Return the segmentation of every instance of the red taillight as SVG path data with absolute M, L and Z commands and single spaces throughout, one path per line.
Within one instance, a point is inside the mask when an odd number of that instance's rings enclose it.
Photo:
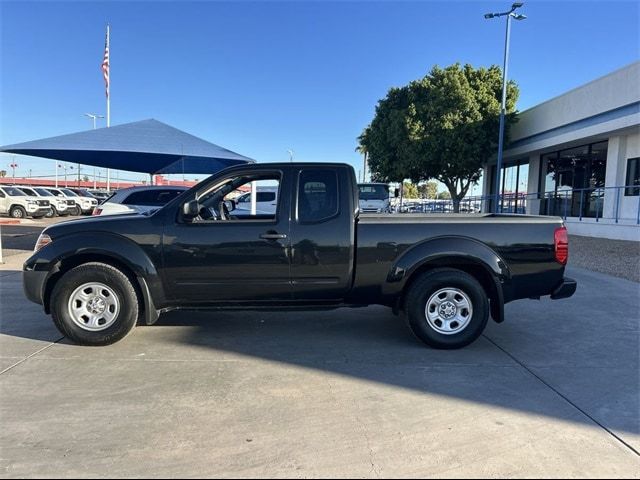
M 94 208 L 93 212 L 92 213 L 93 216 L 96 216 L 101 214 L 102 210 L 103 209 L 98 208 Z
M 555 255 L 556 261 L 565 266 L 567 263 L 569 251 L 568 250 L 568 236 L 566 227 L 562 226 L 564 227 L 557 228 L 554 233 Z

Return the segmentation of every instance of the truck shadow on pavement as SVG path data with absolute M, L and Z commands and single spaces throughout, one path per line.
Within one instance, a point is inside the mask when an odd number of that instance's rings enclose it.
M 414 391 L 428 395 L 441 396 L 544 416 L 635 435 L 639 434 L 638 323 L 638 284 L 575 268 L 571 276 L 577 278 L 580 286 L 575 296 L 563 301 L 520 301 L 507 305 L 507 321 L 501 325 L 490 322 L 485 334 L 475 343 L 463 350 L 443 351 L 430 349 L 415 339 L 401 317 L 394 316 L 389 309 L 375 306 L 365 308 L 307 312 L 221 311 L 208 312 L 176 311 L 163 314 L 154 326 L 138 328 L 122 342 L 103 348 L 83 348 L 61 342 L 76 355 L 98 361 L 107 361 L 111 358 L 138 359 L 143 351 L 144 360 L 181 361 L 218 361 L 222 358 L 248 362 L 264 360 L 278 363 L 283 372 L 327 373 Z M 0 330 L 4 336 L 55 341 L 61 336 L 39 306 L 28 303 L 17 289 L 19 274 L 0 277 L 2 311 Z

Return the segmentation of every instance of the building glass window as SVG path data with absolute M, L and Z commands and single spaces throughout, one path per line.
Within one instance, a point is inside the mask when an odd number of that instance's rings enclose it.
M 501 213 L 513 213 L 526 214 L 526 197 L 528 186 L 528 180 L 529 166 L 528 159 L 523 159 L 515 162 L 509 162 L 502 167 L 500 179 L 500 201 L 498 211 Z M 491 168 L 491 192 L 495 192 L 495 177 L 496 165 Z
M 544 181 L 540 183 L 543 188 L 543 203 L 541 212 L 551 215 L 595 217 L 601 213 L 603 201 L 606 170 L 606 164 L 608 141 L 575 147 L 546 154 L 541 157 L 543 168 L 547 167 Z
M 631 158 L 627 160 L 627 165 L 626 180 L 625 185 L 628 187 L 637 187 L 635 188 L 625 188 L 625 196 L 640 196 L 640 157 L 635 158 Z

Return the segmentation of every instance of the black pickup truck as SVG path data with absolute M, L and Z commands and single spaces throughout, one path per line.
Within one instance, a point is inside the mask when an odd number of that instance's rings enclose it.
M 490 315 L 496 323 L 504 320 L 504 304 L 513 300 L 546 296 L 556 299 L 572 296 L 577 283 L 563 276 L 568 255 L 567 232 L 560 218 L 513 215 L 360 214 L 357 183 L 353 169 L 345 164 L 283 163 L 232 167 L 215 174 L 151 214 L 98 217 L 60 223 L 43 230 L 33 254 L 24 265 L 24 289 L 29 300 L 42 304 L 62 333 L 79 344 L 106 345 L 124 338 L 138 322 L 153 325 L 160 313 L 173 309 L 266 309 L 350 307 L 381 304 L 403 313 L 416 337 L 435 348 L 460 348 L 474 341 L 483 331 Z M 251 185 L 259 191 L 276 192 L 263 203 L 258 199 L 243 209 L 232 200 L 248 190 Z

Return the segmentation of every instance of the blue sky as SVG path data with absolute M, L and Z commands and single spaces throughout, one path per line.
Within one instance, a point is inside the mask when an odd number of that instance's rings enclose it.
M 372 118 L 376 102 L 391 88 L 423 76 L 433 64 L 470 63 L 476 66 L 502 63 L 504 20 L 484 20 L 483 13 L 507 9 L 511 2 L 397 2 L 151 2 L 0 2 L 0 145 L 89 129 L 91 125 L 83 112 L 105 112 L 104 86 L 100 72 L 106 23 L 112 24 L 111 61 L 112 125 L 153 117 L 262 162 L 288 160 L 287 150 L 292 148 L 298 161 L 345 161 L 360 169 L 362 159 L 354 151 L 357 137 Z M 639 2 L 602 1 L 565 2 L 527 1 L 522 10 L 529 18 L 513 25 L 509 76 L 519 83 L 521 91 L 520 111 L 639 59 Z M 34 175 L 52 173 L 55 162 L 17 157 L 19 175 L 31 168 Z M 0 169 L 8 169 L 11 158 L 3 154 Z

